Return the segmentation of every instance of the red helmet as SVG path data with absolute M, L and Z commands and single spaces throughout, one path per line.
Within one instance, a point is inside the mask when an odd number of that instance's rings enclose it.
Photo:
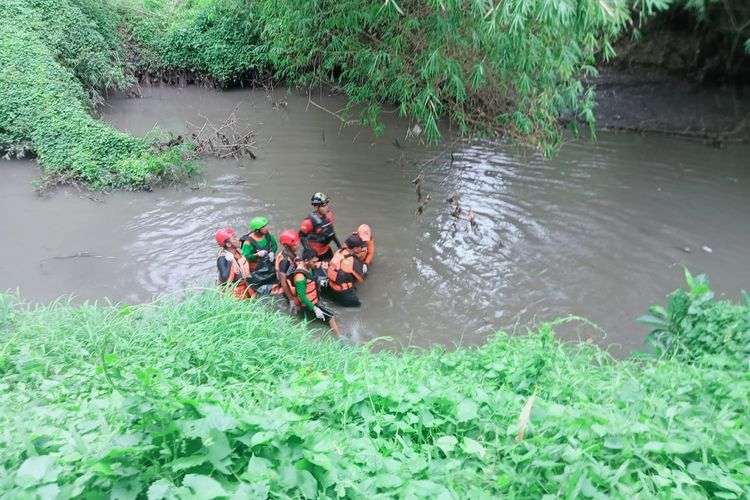
M 234 230 L 230 228 L 224 228 L 217 231 L 215 237 L 216 241 L 219 246 L 224 247 L 227 240 L 231 238 L 236 237 L 236 234 Z
M 290 229 L 284 229 L 280 234 L 279 240 L 281 244 L 289 246 L 295 246 L 300 243 L 300 238 L 296 230 Z

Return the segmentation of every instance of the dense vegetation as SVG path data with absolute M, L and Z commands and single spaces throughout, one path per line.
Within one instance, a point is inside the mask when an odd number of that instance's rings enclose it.
M 95 189 L 120 188 L 140 188 L 166 177 L 175 177 L 192 171 L 195 165 L 182 159 L 180 147 L 157 153 L 150 151 L 151 144 L 159 138 L 137 139 L 113 130 L 110 126 L 92 118 L 90 112 L 93 104 L 103 100 L 101 93 L 109 89 L 123 86 L 128 80 L 120 62 L 121 52 L 116 28 L 118 21 L 106 2 L 90 0 L 5 0 L 0 11 L 0 149 L 9 148 L 22 154 L 29 148 L 37 155 L 44 172 L 44 181 L 83 181 Z
M 314 335 L 256 302 L 237 303 L 212 293 L 188 296 L 184 302 L 131 306 L 54 304 L 35 308 L 7 294 L 0 298 L 0 498 L 60 498 L 100 492 L 115 498 L 213 498 L 320 497 L 538 498 L 546 494 L 564 498 L 693 497 L 746 498 L 750 495 L 750 377 L 747 345 L 750 340 L 750 303 L 741 306 L 713 300 L 703 278 L 696 278 L 688 291 L 675 292 L 666 311 L 653 307 L 662 346 L 670 334 L 672 347 L 638 361 L 616 361 L 596 346 L 562 344 L 554 339 L 553 324 L 543 324 L 536 332 L 516 338 L 500 333 L 481 348 L 448 352 L 442 349 L 370 352 L 367 347 L 348 347 Z M 518 415 L 531 406 L 530 423 L 521 430 Z
M 184 70 L 212 75 L 222 84 L 264 75 L 306 87 L 321 82 L 336 86 L 349 96 L 349 110 L 357 106 L 359 113 L 351 117 L 380 129 L 379 114 L 384 105 L 396 104 L 401 115 L 419 124 L 430 141 L 440 138 L 440 118 L 446 118 L 463 133 L 500 133 L 534 143 L 549 153 L 558 143 L 561 115 L 593 125 L 593 89 L 584 89 L 579 79 L 596 74 L 595 62 L 614 56 L 611 44 L 634 20 L 643 21 L 659 9 L 685 10 L 704 20 L 702 32 L 717 33 L 726 26 L 708 15 L 723 8 L 719 2 L 629 0 L 568 2 L 564 1 L 510 0 L 502 2 L 472 1 L 344 1 L 314 0 L 303 2 L 287 1 L 201 0 L 175 3 L 169 0 L 143 0 L 136 9 L 126 9 L 129 28 L 126 46 L 133 47 L 133 60 L 140 61 L 141 71 L 158 74 Z M 736 7 L 736 15 L 729 16 L 739 27 L 733 38 L 735 49 L 750 39 L 750 13 L 738 2 L 728 2 Z M 715 52 L 733 54 L 729 47 L 718 47 Z
M 530 141 L 549 152 L 558 142 L 559 118 L 563 113 L 593 124 L 593 92 L 585 90 L 578 78 L 596 73 L 595 58 L 602 50 L 607 57 L 612 55 L 610 42 L 628 21 L 630 2 L 622 0 L 605 3 L 595 0 L 576 3 L 515 0 L 495 4 L 483 1 L 393 2 L 348 0 L 340 1 L 317 0 L 306 2 L 280 1 L 207 0 L 178 3 L 151 0 L 131 11 L 127 43 L 137 60 L 151 73 L 185 70 L 212 73 L 221 83 L 259 74 L 306 87 L 320 82 L 339 87 L 350 99 L 345 117 L 382 129 L 378 118 L 384 105 L 396 103 L 401 116 L 419 123 L 428 140 L 438 140 L 440 119 L 445 117 L 463 133 L 501 133 Z M 355 116 L 348 116 L 353 107 L 360 109 Z

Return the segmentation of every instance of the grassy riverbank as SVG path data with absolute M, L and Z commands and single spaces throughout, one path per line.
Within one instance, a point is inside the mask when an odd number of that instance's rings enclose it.
M 369 352 L 367 348 L 346 346 L 313 333 L 255 303 L 224 300 L 214 293 L 188 296 L 184 302 L 129 306 L 56 304 L 33 308 L 6 294 L 0 297 L 0 492 L 17 497 L 21 492 L 66 498 L 83 492 L 110 492 L 119 499 L 148 493 L 150 498 L 212 498 L 235 495 L 239 498 L 343 496 L 358 498 L 382 496 L 453 498 L 566 496 L 599 498 L 653 496 L 742 498 L 750 495 L 750 410 L 747 342 L 750 334 L 750 307 L 714 301 L 698 279 L 689 291 L 675 294 L 668 310 L 655 309 L 650 321 L 663 330 L 651 339 L 667 349 L 662 359 L 617 362 L 596 346 L 563 344 L 554 339 L 553 325 L 545 324 L 526 336 L 498 335 L 481 348 L 448 352 L 442 349 Z M 519 414 L 533 395 L 531 422 L 519 441 Z

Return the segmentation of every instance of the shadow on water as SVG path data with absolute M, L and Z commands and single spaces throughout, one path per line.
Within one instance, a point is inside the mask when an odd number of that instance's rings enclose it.
M 710 275 L 718 290 L 736 294 L 750 283 L 750 266 L 744 265 L 750 243 L 747 221 L 750 196 L 750 148 L 742 144 L 719 150 L 678 139 L 605 134 L 595 143 L 585 140 L 570 142 L 553 161 L 505 145 L 486 142 L 453 145 L 452 151 L 404 139 L 406 124 L 386 114 L 387 134 L 376 139 L 368 128 L 342 127 L 334 117 L 307 105 L 306 98 L 285 94 L 286 107 L 273 106 L 276 98 L 254 91 L 217 92 L 175 88 L 154 90 L 142 100 L 113 99 L 104 117 L 121 130 L 142 135 L 155 125 L 178 133 L 185 131 L 185 121 L 201 122 L 200 114 L 220 121 L 240 102 L 237 118 L 258 128 L 258 160 L 209 160 L 205 174 L 181 186 L 140 193 L 111 193 L 99 204 L 66 187 L 43 199 L 33 194 L 30 183 L 39 173 L 26 161 L 0 163 L 0 226 L 5 244 L 0 251 L 0 289 L 20 287 L 23 296 L 43 302 L 71 292 L 81 300 L 108 297 L 115 301 L 138 302 L 188 286 L 210 286 L 215 278 L 215 229 L 228 225 L 244 232 L 252 215 L 269 215 L 274 232 L 297 226 L 309 209 L 310 194 L 321 189 L 330 195 L 340 236 L 366 221 L 372 225 L 377 243 L 376 262 L 360 294 L 364 307 L 352 311 L 337 308 L 345 333 L 359 342 L 390 334 L 402 342 L 474 345 L 496 330 L 570 314 L 587 317 L 607 331 L 607 336 L 585 325 L 560 329 L 566 338 L 591 338 L 620 352 L 638 348 L 646 331 L 634 321 L 651 303 L 664 302 L 665 294 L 681 284 L 681 264 Z M 413 179 L 424 169 L 423 193 L 432 197 L 419 216 Z M 324 103 L 333 110 L 342 107 L 342 100 L 330 96 Z M 455 218 L 455 203 L 445 201 L 459 194 L 461 211 Z M 475 215 L 476 229 L 465 219 L 470 209 Z

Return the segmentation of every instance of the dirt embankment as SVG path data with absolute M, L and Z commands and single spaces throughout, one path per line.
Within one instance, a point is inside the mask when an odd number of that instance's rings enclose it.
M 598 104 L 595 113 L 599 129 L 655 132 L 694 137 L 718 145 L 728 141 L 750 141 L 750 55 L 735 51 L 729 56 L 725 46 L 717 43 L 710 44 L 683 19 L 671 17 L 658 20 L 643 30 L 641 38 L 624 37 L 614 46 L 618 56 L 600 68 L 600 77 L 587 83 L 596 86 Z
M 724 86 L 697 87 L 686 79 L 666 74 L 643 75 L 617 70 L 606 69 L 593 83 L 597 90 L 597 106 L 595 113 L 598 128 L 605 130 L 623 130 L 641 132 L 654 132 L 693 137 L 717 145 L 729 141 L 750 141 L 750 87 Z

